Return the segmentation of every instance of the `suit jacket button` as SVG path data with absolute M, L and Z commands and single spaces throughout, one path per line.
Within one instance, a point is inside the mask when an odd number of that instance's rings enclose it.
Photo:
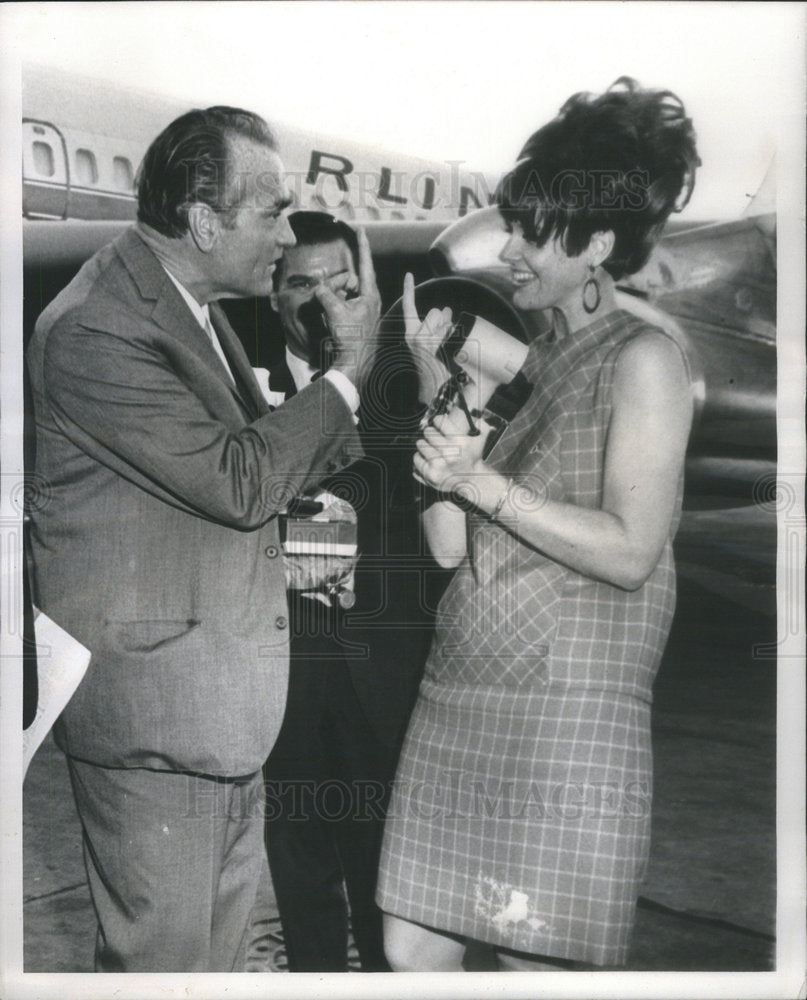
M 269 559 L 277 557 L 279 551 L 277 547 L 272 545 L 266 547 L 265 554 Z
M 287 628 L 287 621 L 286 617 L 282 616 L 277 616 L 275 620 L 275 626 L 280 630 Z

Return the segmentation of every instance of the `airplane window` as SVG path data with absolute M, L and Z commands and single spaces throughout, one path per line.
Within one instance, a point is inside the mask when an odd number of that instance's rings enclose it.
M 113 170 L 114 184 L 117 189 L 131 191 L 133 184 L 133 173 L 130 161 L 124 157 L 117 156 L 113 158 Z
M 52 177 L 55 172 L 55 168 L 53 150 L 49 144 L 41 141 L 35 141 L 32 145 L 34 167 L 37 173 L 43 176 Z
M 98 179 L 98 173 L 96 159 L 92 151 L 87 149 L 82 148 L 75 151 L 75 161 L 76 179 L 78 183 L 86 185 L 93 185 L 97 183 Z
M 371 206 L 367 206 L 366 211 L 368 219 L 373 220 L 380 220 L 380 213 L 378 209 Z
M 398 220 L 405 220 L 405 216 L 402 212 L 398 211 L 392 211 L 390 215 L 391 219 Z

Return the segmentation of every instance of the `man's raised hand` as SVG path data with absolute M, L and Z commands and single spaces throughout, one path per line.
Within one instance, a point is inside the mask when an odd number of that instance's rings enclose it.
M 333 339 L 335 356 L 331 367 L 344 373 L 356 385 L 360 392 L 371 370 L 377 345 L 380 310 L 380 298 L 377 287 L 369 244 L 365 231 L 361 228 L 358 233 L 359 253 L 359 295 L 351 300 L 343 297 L 324 284 L 319 284 L 314 293 L 325 311 L 327 322 Z

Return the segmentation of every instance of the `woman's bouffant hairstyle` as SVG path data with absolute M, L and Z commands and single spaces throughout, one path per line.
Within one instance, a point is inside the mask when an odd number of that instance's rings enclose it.
M 151 143 L 139 168 L 136 181 L 138 200 L 137 219 L 165 236 L 176 238 L 182 237 L 188 228 L 188 210 L 194 202 L 203 202 L 225 216 L 225 226 L 229 223 L 240 202 L 242 194 L 232 173 L 229 139 L 237 135 L 277 151 L 277 140 L 269 125 L 257 115 L 244 109 L 216 105 L 205 110 L 197 109 L 191 110 L 168 125 Z
M 582 92 L 572 96 L 562 107 L 557 117 L 532 135 L 524 145 L 516 166 L 502 179 L 494 198 L 506 223 L 519 223 L 526 239 L 540 247 L 551 238 L 558 238 L 568 256 L 579 256 L 595 232 L 612 231 L 615 237 L 613 251 L 603 266 L 615 280 L 637 271 L 644 265 L 669 215 L 687 205 L 694 187 L 696 167 L 700 165 L 693 127 L 678 96 L 668 91 L 642 89 L 633 78 L 621 77 L 601 96 Z

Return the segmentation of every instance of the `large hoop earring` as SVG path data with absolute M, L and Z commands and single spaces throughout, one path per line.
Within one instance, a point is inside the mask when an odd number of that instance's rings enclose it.
M 599 284 L 594 276 L 595 269 L 593 265 L 590 265 L 591 274 L 583 286 L 582 297 L 583 308 L 587 314 L 593 314 L 599 306 L 601 301 L 601 294 Z M 592 290 L 593 288 L 594 301 L 591 305 L 589 301 Z

